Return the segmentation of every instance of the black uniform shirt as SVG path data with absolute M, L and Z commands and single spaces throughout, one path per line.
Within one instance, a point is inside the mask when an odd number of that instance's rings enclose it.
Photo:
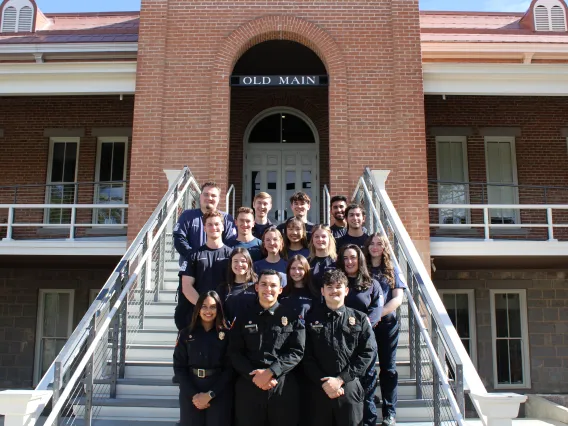
M 280 300 L 281 304 L 285 306 L 293 311 L 295 316 L 294 318 L 299 318 L 297 317 L 305 318 L 307 313 L 309 312 L 312 306 L 313 302 L 313 297 L 310 291 L 307 287 L 297 288 L 295 287 L 291 289 L 291 293 L 287 296 L 282 297 Z M 291 282 L 290 286 L 294 286 Z
M 312 285 L 314 292 L 314 296 L 320 295 L 320 290 L 323 286 L 323 279 L 324 273 L 328 270 L 335 269 L 335 261 L 329 256 L 325 257 L 315 257 L 310 260 L 311 274 Z
M 261 239 L 263 234 L 266 229 L 274 225 L 268 219 L 266 224 L 259 224 L 255 222 L 252 232 L 253 236 L 254 236 L 259 239 Z
M 191 398 L 199 392 L 194 384 L 195 376 L 191 369 L 214 369 L 219 371 L 214 375 L 218 378 L 210 389 L 218 396 L 230 385 L 233 373 L 228 355 L 228 330 L 224 329 L 219 332 L 215 327 L 207 332 L 201 325 L 197 325 L 195 329 L 191 331 L 187 328 L 180 330 L 173 357 L 173 364 L 175 375 L 180 379 L 180 391 Z
M 337 248 L 338 250 L 343 246 L 347 245 L 348 244 L 354 244 L 362 248 L 368 238 L 368 234 L 364 232 L 362 236 L 358 237 L 354 237 L 350 235 L 347 233 L 336 241 Z
M 188 257 L 180 267 L 179 276 L 192 276 L 195 280 L 194 288 L 200 294 L 210 290 L 216 290 L 219 284 L 225 281 L 229 257 L 232 250 L 227 245 L 217 249 L 210 249 L 207 245 L 203 245 L 199 249 L 192 251 Z
M 341 227 L 335 224 L 329 227 L 332 232 L 333 237 L 337 240 L 338 239 L 344 236 L 347 232 L 347 227 Z
M 303 322 L 294 317 L 293 313 L 287 308 L 277 303 L 266 311 L 257 300 L 238 317 L 231 330 L 229 350 L 233 367 L 241 376 L 253 380 L 249 373 L 256 369 L 271 369 L 275 379 L 286 374 L 296 367 L 303 357 L 305 342 L 305 331 Z
M 218 287 L 217 292 L 220 298 L 223 303 L 223 307 L 226 320 L 232 323 L 242 310 L 253 303 L 256 298 L 254 283 L 251 282 L 247 283 L 233 285 L 229 291 L 228 286 L 224 284 Z
M 363 376 L 372 361 L 374 353 L 377 349 L 374 336 L 368 319 L 365 314 L 344 306 L 334 312 L 325 305 L 316 306 L 307 316 L 305 321 L 306 331 L 306 350 L 303 362 L 305 373 L 312 382 L 320 386 L 322 385 L 321 379 L 325 377 L 340 377 L 346 383 Z

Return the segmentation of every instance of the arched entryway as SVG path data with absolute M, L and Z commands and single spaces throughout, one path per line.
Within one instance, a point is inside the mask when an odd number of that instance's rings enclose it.
M 287 40 L 269 40 L 255 45 L 245 52 L 236 63 L 232 73 L 233 80 L 247 76 L 247 82 L 256 77 L 261 82 L 263 76 L 297 76 L 299 81 L 308 76 L 319 76 L 321 84 L 311 85 L 260 85 L 247 86 L 239 85 L 231 87 L 231 110 L 229 180 L 237 189 L 237 199 L 242 200 L 242 205 L 250 206 L 255 194 L 261 191 L 268 192 L 273 196 L 273 209 L 270 216 L 271 221 L 279 223 L 291 216 L 289 198 L 295 191 L 303 191 L 309 194 L 313 202 L 309 219 L 316 223 L 320 221 L 321 195 L 323 184 L 329 184 L 329 119 L 327 71 L 321 59 L 310 49 L 302 44 Z
M 298 191 L 306 192 L 313 201 L 309 219 L 313 222 L 319 222 L 319 195 L 316 191 L 319 187 L 319 137 L 316 127 L 307 115 L 296 109 L 285 107 L 273 107 L 262 112 L 251 121 L 245 132 L 244 145 L 243 184 L 243 203 L 250 206 L 254 197 L 260 191 L 269 193 L 273 200 L 273 208 L 270 214 L 270 220 L 274 222 L 282 222 L 292 215 L 288 200 L 292 194 Z

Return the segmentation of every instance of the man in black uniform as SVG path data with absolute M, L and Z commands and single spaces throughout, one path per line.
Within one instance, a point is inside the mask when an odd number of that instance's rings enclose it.
M 305 338 L 304 324 L 288 309 L 278 303 L 278 297 L 282 291 L 280 274 L 273 270 L 262 270 L 259 275 L 255 288 L 258 294 L 258 300 L 242 312 L 241 316 L 237 318 L 231 332 L 229 344 L 229 352 L 233 366 L 239 375 L 235 388 L 235 426 L 297 426 L 299 418 L 298 386 L 293 375 L 288 374 L 301 360 L 304 352 Z
M 313 386 L 311 418 L 309 424 L 315 426 L 359 426 L 363 424 L 363 410 L 364 390 L 359 380 L 365 373 L 370 364 L 377 349 L 370 322 L 365 314 L 345 306 L 344 301 L 349 290 L 347 277 L 340 269 L 325 272 L 324 285 L 321 291 L 326 303 L 312 309 L 306 318 L 306 348 L 303 364 L 305 372 Z
M 337 195 L 332 197 L 330 201 L 330 206 L 331 214 L 335 222 L 330 227 L 333 235 L 336 240 L 343 236 L 347 233 L 347 223 L 345 214 L 345 210 L 347 206 L 347 198 L 342 195 Z
M 362 249 L 369 235 L 367 234 L 364 226 L 366 217 L 366 212 L 364 208 L 357 204 L 350 204 L 345 211 L 345 215 L 348 226 L 347 233 L 338 239 L 337 240 L 337 251 L 343 246 L 349 244 L 356 244 Z
M 178 291 L 178 304 L 176 308 L 174 317 L 178 331 L 188 326 L 195 305 L 201 293 L 216 289 L 220 283 L 224 282 L 228 265 L 228 260 L 232 250 L 224 244 L 222 239 L 224 228 L 224 217 L 221 212 L 214 210 L 206 212 L 203 216 L 204 226 L 208 241 L 203 245 L 190 253 L 188 257 L 181 263 L 179 274 L 181 281 Z

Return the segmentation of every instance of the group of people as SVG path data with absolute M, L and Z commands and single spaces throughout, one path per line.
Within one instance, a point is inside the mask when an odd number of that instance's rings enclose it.
M 399 325 L 395 312 L 402 302 L 404 284 L 397 279 L 387 247 L 388 240 L 378 233 L 368 234 L 364 226 L 366 212 L 362 206 L 348 203 L 344 195 L 331 198 L 332 226 L 309 223 L 310 198 L 305 192 L 297 192 L 289 199 L 294 216 L 276 227 L 268 219 L 272 204 L 270 195 L 263 192 L 256 194 L 252 208 L 240 207 L 235 218 L 217 210 L 221 191 L 215 183 L 209 182 L 201 187 L 200 208 L 184 211 L 174 229 L 174 244 L 180 255 L 180 283 L 174 319 L 179 332 L 174 354 L 174 378 L 180 387 L 180 424 L 207 426 L 291 426 L 298 425 L 375 426 L 377 421 L 375 393 L 380 384 L 382 403 L 382 426 L 395 425 L 398 381 L 396 358 Z

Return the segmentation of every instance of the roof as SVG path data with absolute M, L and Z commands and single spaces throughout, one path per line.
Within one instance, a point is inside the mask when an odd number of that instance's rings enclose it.
M 51 23 L 45 27 L 40 29 L 33 33 L 0 34 L 0 44 L 47 43 L 82 43 L 105 42 L 138 42 L 139 12 L 109 12 L 104 13 L 45 14 Z

